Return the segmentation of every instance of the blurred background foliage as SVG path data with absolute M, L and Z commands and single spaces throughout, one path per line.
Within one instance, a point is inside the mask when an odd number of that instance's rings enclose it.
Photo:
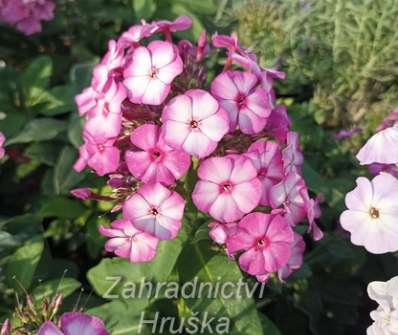
M 289 95 L 297 95 L 309 98 L 314 107 L 314 117 L 317 123 L 332 127 L 350 127 L 361 124 L 366 129 L 372 128 L 397 105 L 398 60 L 396 56 L 398 51 L 398 3 L 394 0 L 326 0 L 322 1 L 302 0 L 245 0 L 234 2 L 224 18 L 224 23 L 234 22 L 243 44 L 252 48 L 261 55 L 261 61 L 268 66 L 278 64 L 289 73 L 288 80 L 283 83 L 282 93 Z
M 185 317 L 197 311 L 229 316 L 233 321 L 232 334 L 363 335 L 370 322 L 369 312 L 374 306 L 367 298 L 365 289 L 368 281 L 388 279 L 397 274 L 398 260 L 395 255 L 374 256 L 350 244 L 347 234 L 339 228 L 338 218 L 344 207 L 344 194 L 353 187 L 356 176 L 367 173 L 354 161 L 356 150 L 373 131 L 380 120 L 397 106 L 398 2 L 394 0 L 130 0 L 58 0 L 55 20 L 45 24 L 43 32 L 29 38 L 4 25 L 0 25 L 0 130 L 7 135 L 7 155 L 0 168 L 0 320 L 10 316 L 15 305 L 15 293 L 23 296 L 22 286 L 33 293 L 37 301 L 59 289 L 66 297 L 65 310 L 80 306 L 103 318 L 113 334 L 136 334 L 140 313 L 160 311 L 162 315 Z M 191 15 L 194 23 L 193 29 L 178 36 L 194 40 L 202 30 L 224 33 L 237 32 L 243 46 L 253 48 L 264 66 L 278 66 L 287 73 L 287 79 L 277 87 L 279 101 L 287 105 L 295 130 L 299 131 L 306 159 L 304 173 L 312 193 L 323 193 L 321 226 L 327 235 L 319 244 L 308 240 L 305 265 L 284 284 L 272 280 L 267 287 L 265 299 L 248 299 L 242 302 L 230 301 L 138 300 L 119 299 L 108 301 L 101 297 L 107 289 L 106 276 L 123 274 L 125 281 L 139 282 L 144 276 L 156 282 L 167 280 L 186 282 L 197 276 L 205 282 L 218 277 L 223 281 L 238 281 L 243 275 L 220 251 L 209 245 L 205 222 L 191 226 L 189 217 L 177 240 L 162 243 L 156 262 L 143 265 L 131 265 L 123 260 L 106 258 L 103 249 L 104 240 L 97 231 L 98 226 L 112 220 L 109 203 L 76 200 L 69 195 L 70 189 L 90 185 L 105 195 L 109 191 L 102 179 L 89 172 L 77 174 L 71 170 L 81 139 L 81 123 L 72 98 L 90 83 L 92 67 L 106 51 L 107 41 L 142 19 L 172 19 L 179 15 Z M 332 136 L 337 130 L 362 126 L 364 133 L 337 142 Z

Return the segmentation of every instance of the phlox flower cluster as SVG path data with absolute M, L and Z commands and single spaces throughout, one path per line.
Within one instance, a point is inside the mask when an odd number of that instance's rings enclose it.
M 4 22 L 13 26 L 18 30 L 29 36 L 34 33 L 40 32 L 42 28 L 41 21 L 48 21 L 53 19 L 54 15 L 55 3 L 51 0 L 0 0 L 0 22 Z
M 372 325 L 367 330 L 367 335 L 393 335 L 398 333 L 398 277 L 394 277 L 386 282 L 376 281 L 369 283 L 368 288 L 368 293 L 370 298 L 379 304 L 376 310 L 372 311 L 370 315 L 373 321 Z
M 376 175 L 371 181 L 364 177 L 357 178 L 357 187 L 346 195 L 345 203 L 348 209 L 342 213 L 340 220 L 342 227 L 351 233 L 351 239 L 352 243 L 365 247 L 369 252 L 377 254 L 390 252 L 394 252 L 398 250 L 398 228 L 396 224 L 398 217 L 398 205 L 397 201 L 398 197 L 398 171 L 397 167 L 398 161 L 398 125 L 396 122 L 396 110 L 380 125 L 378 132 L 369 139 L 356 156 L 362 165 L 367 165 L 371 173 Z
M 192 25 L 190 17 L 179 17 L 174 22 L 160 21 L 135 25 L 121 35 L 119 39 L 110 41 L 106 55 L 94 69 L 91 85 L 76 97 L 80 115 L 85 118 L 83 135 L 84 143 L 80 148 L 80 156 L 74 167 L 76 171 L 81 171 L 87 166 L 100 176 L 107 176 L 109 185 L 114 191 L 108 198 L 117 201 L 113 211 L 122 211 L 122 216 L 108 227 L 101 227 L 100 232 L 109 238 L 105 246 L 106 250 L 134 262 L 147 262 L 155 257 L 159 241 L 174 239 L 181 228 L 186 202 L 191 202 L 210 218 L 210 238 L 224 247 L 230 257 L 236 259 L 243 270 L 263 281 L 273 273 L 278 273 L 282 279 L 301 266 L 305 245 L 303 238 L 292 229 L 306 219 L 309 223 L 309 230 L 316 240 L 323 236 L 315 221 L 320 215 L 318 199 L 311 199 L 301 171 L 303 160 L 298 134 L 290 130 L 291 122 L 285 107 L 276 103 L 274 80 L 284 78 L 284 74 L 274 69 L 263 69 L 257 62 L 254 54 L 240 46 L 236 36 L 213 35 L 209 46 L 205 31 L 201 34 L 196 45 L 186 40 L 174 41 L 172 33 L 187 29 Z M 210 79 L 207 75 L 206 56 L 217 49 L 226 50 L 226 61 L 223 69 Z M 79 198 L 104 200 L 104 196 L 87 189 L 77 189 L 72 193 Z

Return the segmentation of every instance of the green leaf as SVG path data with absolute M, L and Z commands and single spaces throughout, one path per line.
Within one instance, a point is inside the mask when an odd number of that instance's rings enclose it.
M 75 148 L 79 148 L 79 146 L 83 144 L 82 134 L 83 132 L 83 124 L 82 126 L 83 119 L 81 118 L 76 114 L 77 115 L 72 115 L 69 122 L 68 130 L 67 135 L 68 133 L 68 138 L 70 142 Z
M 147 20 L 151 18 L 156 9 L 156 4 L 154 0 L 131 0 L 133 9 L 134 9 L 135 17 L 138 21 L 142 19 L 143 19 Z
M 25 215 L 20 215 L 0 220 L 0 227 L 5 227 L 6 230 L 14 235 L 18 235 L 25 236 L 29 237 L 35 235 L 41 231 L 41 219 L 35 214 L 23 214 Z
M 29 120 L 29 116 L 24 113 L 15 110 L 11 111 L 7 110 L 5 114 L 6 114 L 5 118 L 0 121 L 0 131 L 4 133 L 6 137 L 7 138 L 11 138 L 15 136 L 20 133 Z
M 64 298 L 68 296 L 81 287 L 81 283 L 73 278 L 62 278 L 61 280 L 57 279 L 48 281 L 37 286 L 32 292 L 33 297 L 35 301 L 41 301 L 45 297 L 52 297 L 58 293 L 62 294 Z
M 72 67 L 70 74 L 70 80 L 74 85 L 76 92 L 78 92 L 82 91 L 85 87 L 89 86 L 91 81 L 93 68 L 98 62 L 97 58 L 91 62 L 86 63 L 78 64 Z
M 192 12 L 203 15 L 213 15 L 216 13 L 218 6 L 217 8 L 216 4 L 214 0 L 203 0 L 199 1 L 183 0 L 176 0 L 175 2 L 183 5 L 190 9 Z
M 178 262 L 178 267 L 180 281 L 184 283 L 194 281 L 196 277 L 199 283 L 212 283 L 212 287 L 228 282 L 235 284 L 235 288 L 239 286 L 239 282 L 244 282 L 244 278 L 239 268 L 235 262 L 229 260 L 227 256 L 216 253 L 211 250 L 211 244 L 203 240 L 202 242 L 190 245 L 185 248 Z M 191 311 L 201 313 L 208 312 L 210 316 L 227 317 L 231 322 L 230 334 L 242 335 L 246 334 L 251 335 L 258 335 L 263 334 L 261 321 L 258 314 L 253 298 L 247 296 L 239 297 L 233 294 L 231 299 L 227 299 L 220 295 L 212 296 L 210 300 L 205 293 L 199 299 L 185 299 L 185 304 Z M 233 289 L 232 293 L 236 293 L 239 289 Z
M 26 155 L 35 160 L 39 162 L 50 166 L 54 166 L 59 153 L 62 147 L 62 145 L 58 143 L 46 142 L 37 142 L 39 143 L 34 143 L 29 146 L 25 151 L 25 155 Z
M 320 174 L 309 165 L 307 161 L 306 160 L 303 164 L 302 168 L 305 179 L 310 190 L 316 193 L 327 192 L 326 183 L 323 179 Z
M 105 225 L 109 224 L 109 219 L 104 216 L 99 217 L 94 216 L 88 220 L 86 224 L 86 238 L 87 252 L 92 258 L 96 258 L 102 253 L 104 244 L 107 238 L 103 236 L 99 233 L 99 225 Z
M 35 104 L 39 99 L 44 89 L 49 86 L 50 78 L 52 74 L 52 67 L 53 67 L 51 58 L 47 56 L 41 56 L 33 61 L 26 69 L 21 76 L 20 79 L 21 84 L 24 95 L 26 101 L 26 105 L 31 106 Z
M 7 143 L 8 145 L 12 144 L 45 141 L 53 139 L 62 132 L 66 130 L 66 122 L 48 118 L 38 118 L 40 119 L 35 119 L 29 122 L 21 132 L 15 137 L 10 139 Z
M 276 326 L 268 317 L 263 314 L 259 314 L 260 316 L 262 326 L 264 335 L 282 335 L 280 331 Z
M 32 283 L 33 278 L 43 253 L 44 249 L 44 241 L 42 236 L 36 236 L 26 242 L 22 247 L 18 248 L 12 256 L 8 259 L 5 273 L 6 273 L 7 280 L 10 286 L 19 291 L 22 290 L 21 289 L 14 277 L 18 280 L 25 289 L 29 289 Z
M 67 145 L 61 152 L 57 161 L 54 171 L 53 181 L 56 194 L 67 194 L 75 186 L 85 178 L 85 173 L 77 173 L 73 170 L 73 166 L 77 158 L 77 153 L 75 149 Z
M 0 230 L 0 252 L 4 250 L 5 249 L 13 248 L 20 245 L 21 241 L 8 232 Z
M 74 97 L 74 91 L 73 87 L 69 86 L 57 86 L 48 91 L 44 91 L 40 98 L 40 102 L 45 104 L 41 109 L 40 107 L 39 113 L 48 116 L 52 116 L 66 113 L 75 110 Z
M 311 252 L 306 255 L 305 261 L 308 265 L 312 266 L 316 264 L 321 264 L 324 266 L 329 265 L 327 266 L 338 265 L 341 269 L 344 265 L 348 265 L 351 268 L 358 267 L 366 261 L 366 254 L 364 250 L 349 243 L 349 241 L 343 239 L 339 236 L 335 234 L 329 234 L 321 240 Z
M 147 335 L 152 334 L 151 329 L 144 325 L 141 330 L 140 327 L 141 313 L 143 313 L 148 304 L 139 300 L 126 301 L 116 300 L 88 310 L 88 313 L 96 316 L 104 320 L 108 331 L 113 335 L 131 335 L 140 334 Z
M 38 213 L 41 217 L 53 217 L 69 219 L 76 219 L 85 212 L 85 208 L 80 201 L 71 199 L 64 197 L 54 197 L 44 201 Z
M 203 224 L 196 230 L 195 235 L 191 243 L 196 243 L 205 240 L 209 241 L 210 240 L 209 235 L 209 229 L 208 224 L 207 222 Z

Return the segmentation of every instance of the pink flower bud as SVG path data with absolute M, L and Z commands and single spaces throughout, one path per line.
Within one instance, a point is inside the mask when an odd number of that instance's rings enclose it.
M 9 320 L 10 319 L 6 319 L 2 326 L 0 333 L 0 335 L 10 335 L 11 333 L 11 324 Z

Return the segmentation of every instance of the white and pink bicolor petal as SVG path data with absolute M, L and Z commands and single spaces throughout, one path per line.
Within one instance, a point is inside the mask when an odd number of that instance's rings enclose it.
M 183 215 L 185 206 L 185 202 L 181 196 L 176 192 L 170 190 L 159 183 L 150 183 L 142 186 L 138 191 L 125 201 L 123 208 L 123 215 L 130 220 L 135 227 L 156 237 L 161 240 L 167 240 L 175 238 L 181 228 Z
M 356 157 L 360 161 L 361 165 L 368 165 L 373 163 L 388 164 L 398 164 L 398 123 L 393 126 L 382 130 L 371 137 L 364 146 L 360 150 Z
M 213 152 L 216 148 L 218 143 L 228 131 L 228 118 L 225 111 L 219 105 L 212 95 L 205 91 L 200 89 L 193 89 L 172 99 L 165 107 L 162 113 L 162 132 L 165 142 L 174 148 L 185 151 L 189 154 L 202 158 L 207 156 Z
M 141 46 L 135 49 L 132 54 L 132 61 L 125 67 L 124 74 L 124 83 L 128 90 L 129 99 L 133 103 L 140 104 L 159 105 L 164 102 L 170 90 L 173 79 L 181 73 L 183 69 L 183 63 L 176 46 L 169 42 L 163 41 L 153 41 L 147 47 Z

